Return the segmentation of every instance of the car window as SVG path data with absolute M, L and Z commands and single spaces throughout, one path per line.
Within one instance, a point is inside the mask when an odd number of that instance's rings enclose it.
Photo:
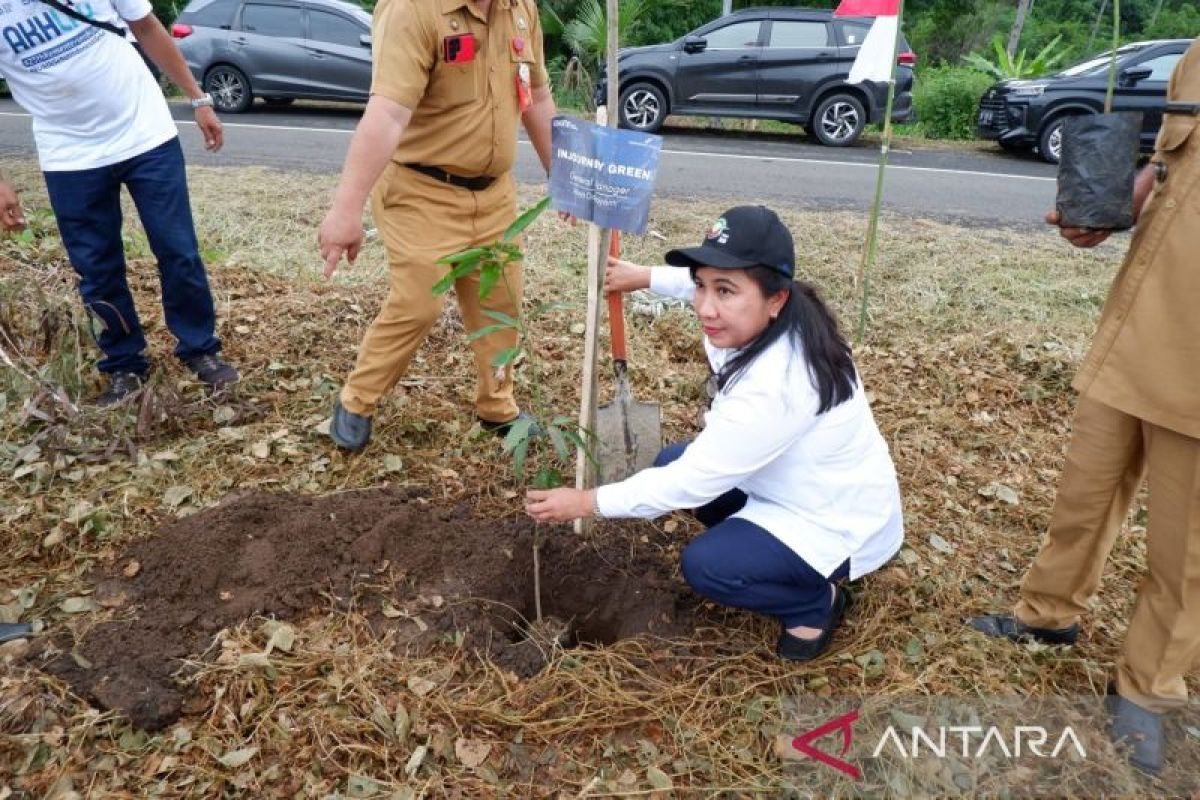
M 283 6 L 247 3 L 242 10 L 242 30 L 266 36 L 303 38 L 300 9 L 293 6 Z
M 758 42 L 761 21 L 748 21 L 731 24 L 708 32 L 704 36 L 707 41 L 707 49 L 733 49 L 751 47 L 756 47 Z
M 1054 77 L 1073 77 L 1097 74 L 1107 69 L 1111 61 L 1111 50 L 1058 72 Z M 1134 44 L 1121 47 L 1117 50 L 1118 60 L 1147 46 L 1143 44 Z
M 854 22 L 843 22 L 840 27 L 841 29 L 841 44 L 844 46 L 857 46 L 861 45 L 867 34 L 870 28 L 869 24 Z
M 1149 59 L 1136 65 L 1137 68 L 1150 67 L 1152 71 L 1149 77 L 1144 81 L 1159 81 L 1164 82 L 1168 81 L 1178 61 L 1182 57 L 1182 53 L 1170 53 Z
M 327 12 L 314 10 L 309 8 L 309 39 L 335 44 L 349 46 L 361 46 L 360 37 L 369 31 L 346 18 L 339 15 Z
M 239 0 L 194 0 L 179 16 L 178 21 L 198 26 L 213 27 L 226 27 L 232 24 L 233 19 Z
M 768 46 L 774 48 L 801 48 L 824 47 L 829 44 L 828 26 L 824 22 L 814 21 L 787 21 L 775 20 L 772 24 L 769 42 Z

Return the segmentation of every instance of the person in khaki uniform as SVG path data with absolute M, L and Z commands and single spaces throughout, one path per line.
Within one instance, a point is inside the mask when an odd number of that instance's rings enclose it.
M 1112 737 L 1132 744 L 1131 761 L 1145 771 L 1156 772 L 1162 767 L 1162 713 L 1187 703 L 1186 673 L 1200 658 L 1200 313 L 1200 273 L 1195 254 L 1200 251 L 1200 40 L 1195 41 L 1177 65 L 1168 86 L 1168 107 L 1152 160 L 1137 176 L 1133 201 L 1137 223 L 1129 251 L 1103 309 L 1097 334 L 1073 384 L 1081 396 L 1050 526 L 1040 552 L 1024 579 L 1014 614 L 977 617 L 970 624 L 988 635 L 1058 644 L 1073 644 L 1078 634 L 1077 619 L 1098 587 L 1102 569 L 1141 482 L 1148 478 L 1147 575 L 1140 587 L 1109 702 Z M 1107 238 L 1108 231 L 1061 228 L 1062 235 L 1078 247 L 1093 247 Z M 1046 221 L 1057 225 L 1056 211 Z
M 357 361 L 336 402 L 330 435 L 339 446 L 355 452 L 369 443 L 372 416 L 380 398 L 395 386 L 442 310 L 442 301 L 431 289 L 449 268 L 435 263 L 440 257 L 496 240 L 516 216 L 516 193 L 511 171 L 516 153 L 518 119 L 522 122 L 545 169 L 549 168 L 552 117 L 556 114 L 543 57 L 541 28 L 534 0 L 385 0 L 376 8 L 373 24 L 374 67 L 371 97 L 350 144 L 333 205 L 320 226 L 318 240 L 327 278 L 333 273 L 343 255 L 352 264 L 362 243 L 361 211 L 370 192 L 373 215 L 388 251 L 390 282 L 388 295 L 360 345 Z M 516 343 L 513 331 L 500 331 L 472 341 L 478 376 L 475 409 L 483 427 L 502 433 L 520 414 L 513 398 L 511 372 L 492 367 L 493 357 Z M 521 266 L 515 263 L 487 299 L 480 301 L 478 274 L 460 280 L 454 285 L 466 327 L 470 333 L 494 322 L 484 314 L 490 310 L 516 316 L 521 296 Z

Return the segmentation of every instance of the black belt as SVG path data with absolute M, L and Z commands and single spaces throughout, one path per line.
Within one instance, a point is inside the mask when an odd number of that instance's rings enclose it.
M 411 169 L 443 182 L 475 192 L 482 191 L 490 187 L 496 179 L 490 176 L 466 177 L 451 174 L 440 168 L 416 163 L 408 163 L 404 165 Z
M 1174 102 L 1168 102 L 1164 109 L 1164 114 L 1200 115 L 1200 103 Z

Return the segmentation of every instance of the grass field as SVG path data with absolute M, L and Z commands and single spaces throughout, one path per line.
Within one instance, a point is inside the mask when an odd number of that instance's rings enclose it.
M 868 334 L 855 355 L 898 468 L 905 500 L 907 544 L 897 561 L 867 579 L 830 655 L 806 666 L 783 665 L 765 654 L 770 624 L 745 614 L 712 610 L 692 636 L 669 642 L 646 637 L 558 653 L 540 675 L 520 680 L 448 642 L 436 655 L 409 656 L 391 638 L 375 636 L 358 611 L 331 607 L 295 624 L 295 647 L 272 654 L 270 672 L 236 655 L 263 650 L 262 618 L 221 630 L 213 657 L 197 653 L 187 681 L 193 696 L 178 724 L 160 732 L 135 731 L 118 715 L 100 712 L 21 658 L 36 642 L 0 647 L 0 797 L 426 797 L 779 796 L 794 784 L 788 763 L 775 752 L 783 697 L 910 697 L 1103 694 L 1144 564 L 1144 510 L 1131 516 L 1079 645 L 1065 652 L 984 641 L 963 631 L 967 614 L 1008 607 L 1048 519 L 1074 401 L 1069 385 L 1127 241 L 1121 237 L 1093 252 L 1074 252 L 1046 229 L 975 229 L 889 214 L 872 283 Z M 331 284 L 319 279 L 314 235 L 335 179 L 258 170 L 194 169 L 190 176 L 198 227 L 218 302 L 220 336 L 245 377 L 236 398 L 213 401 L 172 361 L 146 242 L 130 214 L 131 276 L 156 364 L 148 400 L 135 410 L 103 414 L 80 402 L 100 386 L 89 365 L 95 355 L 33 163 L 0 161 L 34 213 L 34 235 L 0 241 L 0 343 L 12 363 L 0 378 L 0 619 L 31 621 L 68 640 L 123 612 L 94 603 L 87 569 L 119 566 L 125 547 L 235 491 L 330 493 L 389 484 L 422 488 L 440 503 L 466 503 L 484 519 L 520 519 L 520 487 L 494 442 L 472 424 L 472 362 L 452 303 L 399 388 L 379 408 L 375 440 L 362 456 L 345 456 L 317 431 L 384 291 L 385 266 L 378 240 Z M 547 365 L 546 392 L 570 416 L 579 408 L 586 234 L 546 217 L 527 236 L 527 303 L 560 300 L 569 306 L 538 323 L 534 345 Z M 633 319 L 631 373 L 636 395 L 663 404 L 667 440 L 692 437 L 706 379 L 697 325 L 685 308 Z M 857 318 L 858 292 L 853 284 L 865 221 L 860 213 L 802 211 L 773 204 L 795 233 L 801 275 L 820 287 L 850 329 Z M 655 201 L 650 236 L 625 240 L 628 259 L 656 264 L 668 245 L 693 244 L 723 207 L 755 198 L 721 201 L 672 198 Z M 674 559 L 695 523 L 680 515 L 640 524 L 664 559 Z M 1146 794 L 1154 788 L 1121 771 L 1113 784 L 1126 794 Z M 912 792 L 938 795 L 936 779 L 915 777 Z M 539 188 L 526 185 L 521 202 L 533 203 Z

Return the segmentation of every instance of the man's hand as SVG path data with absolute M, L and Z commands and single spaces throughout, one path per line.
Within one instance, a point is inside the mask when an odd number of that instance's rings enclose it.
M 223 127 L 213 108 L 206 106 L 195 109 L 195 120 L 198 127 L 203 136 L 206 150 L 213 152 L 219 151 L 223 145 Z
M 1063 226 L 1060 225 L 1060 216 L 1057 210 L 1052 210 L 1045 216 L 1045 222 L 1050 225 L 1059 226 L 1060 235 L 1076 247 L 1085 248 L 1091 248 L 1105 241 L 1111 234 L 1110 230 Z
M 0 228 L 9 233 L 21 232 L 26 226 L 26 220 L 22 211 L 18 195 L 6 181 L 0 180 Z
M 349 264 L 353 264 L 357 257 L 361 247 L 364 235 L 360 214 L 346 213 L 335 207 L 327 213 L 318 230 L 318 244 L 321 257 L 324 262 L 323 275 L 327 279 L 333 276 L 343 255 Z
M 622 260 L 609 255 L 607 262 L 604 278 L 604 291 L 609 292 L 629 292 L 641 289 L 647 289 L 650 285 L 650 268 Z
M 594 490 L 580 490 L 572 488 L 560 488 L 549 490 L 527 490 L 525 509 L 528 515 L 538 522 L 567 522 L 594 515 Z

